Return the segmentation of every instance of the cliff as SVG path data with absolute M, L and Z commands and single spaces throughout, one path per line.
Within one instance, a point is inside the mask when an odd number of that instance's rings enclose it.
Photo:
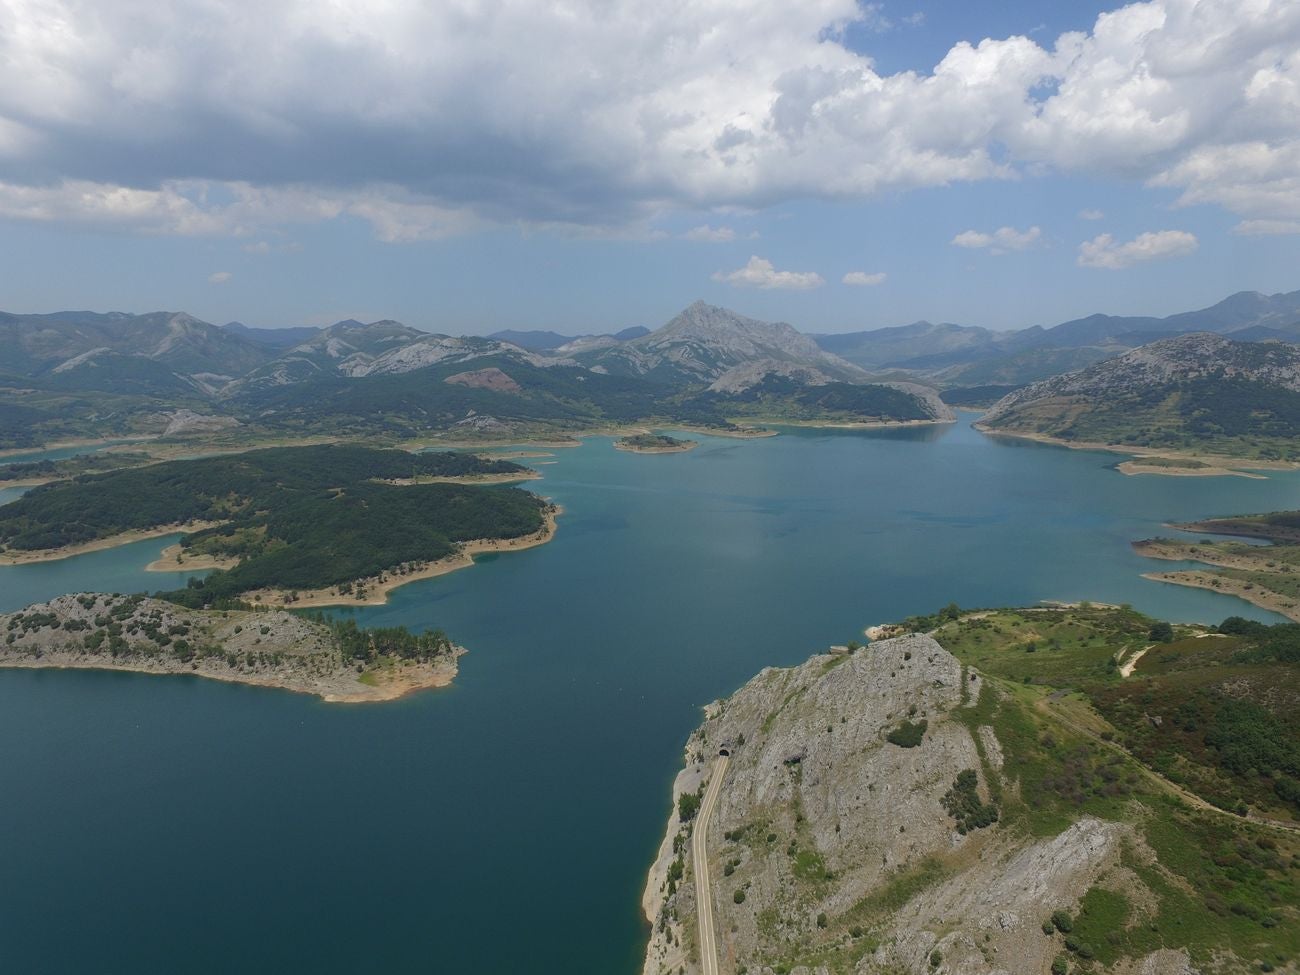
M 1126 785 L 1112 795 L 1138 795 L 1136 767 L 1077 737 L 1068 726 L 1025 706 L 1016 689 L 967 667 L 930 636 L 914 634 L 878 642 L 854 653 L 821 654 L 792 669 L 766 669 L 726 700 L 713 703 L 687 744 L 685 766 L 675 782 L 673 811 L 642 902 L 653 929 L 644 964 L 645 975 L 679 972 L 815 975 L 838 973 L 1039 973 L 1095 970 L 1163 975 L 1194 970 L 1177 933 L 1149 934 L 1165 922 L 1158 894 L 1163 870 L 1143 835 L 1144 812 L 1101 816 L 1092 811 L 1121 806 L 1038 798 L 1044 780 L 1057 788 L 1036 736 L 1043 735 L 1062 756 L 1062 768 L 1088 761 Z M 691 840 L 704 828 L 717 966 L 702 966 L 697 879 Z M 710 811 L 706 784 L 722 774 L 715 807 Z M 1221 970 L 1243 970 L 1224 949 Z

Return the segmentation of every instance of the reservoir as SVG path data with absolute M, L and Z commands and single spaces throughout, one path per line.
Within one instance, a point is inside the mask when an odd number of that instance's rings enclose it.
M 0 670 L 0 971 L 43 973 L 411 972 L 477 975 L 635 975 L 646 935 L 639 904 L 645 873 L 659 842 L 682 746 L 706 702 L 732 691 L 764 666 L 793 664 L 874 624 L 940 608 L 1030 604 L 1046 599 L 1126 602 L 1163 619 L 1215 622 L 1230 614 L 1277 620 L 1231 597 L 1141 580 L 1140 573 L 1173 567 L 1135 557 L 1128 542 L 1164 532 L 1163 522 L 1297 507 L 1300 472 L 1269 473 L 1268 479 L 1123 476 L 1112 469 L 1119 456 L 984 437 L 963 421 L 951 427 L 870 432 L 791 430 L 761 441 L 704 437 L 693 452 L 648 456 L 614 450 L 608 437 L 554 452 L 541 480 L 524 485 L 564 505 L 558 536 L 542 548 L 484 558 L 473 568 L 398 589 L 389 605 L 355 612 L 359 624 L 442 628 L 470 650 L 453 687 L 385 705 L 336 706 L 284 692 L 191 679 L 108 673 Z M 52 563 L 0 568 L 0 612 L 69 591 L 171 589 L 186 577 L 142 571 L 173 538 L 163 538 Z

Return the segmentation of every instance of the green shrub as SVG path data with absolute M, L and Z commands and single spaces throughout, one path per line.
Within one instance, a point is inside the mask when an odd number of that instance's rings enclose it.
M 680 820 L 684 823 L 689 822 L 694 819 L 700 807 L 702 800 L 702 796 L 698 793 L 683 793 L 678 799 L 678 812 Z
M 923 719 L 918 722 L 904 721 L 886 735 L 887 741 L 899 747 L 906 748 L 912 748 L 920 745 L 929 723 Z

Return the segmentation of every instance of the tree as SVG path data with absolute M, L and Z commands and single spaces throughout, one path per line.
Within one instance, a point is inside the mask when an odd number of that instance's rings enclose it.
M 678 804 L 678 812 L 680 820 L 684 823 L 689 822 L 694 819 L 701 805 L 701 796 L 697 793 L 684 793 L 679 797 Z
M 1149 639 L 1156 642 L 1167 643 L 1171 642 L 1174 636 L 1173 629 L 1170 623 L 1166 621 L 1155 621 L 1152 625 L 1149 632 Z

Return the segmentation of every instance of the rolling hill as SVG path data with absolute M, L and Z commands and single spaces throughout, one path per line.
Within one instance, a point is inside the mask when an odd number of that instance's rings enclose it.
M 1073 442 L 1165 448 L 1276 460 L 1300 460 L 1300 347 L 1278 342 L 1241 342 L 1204 332 L 1160 340 L 1073 373 L 1047 379 L 1011 393 L 995 404 L 978 423 L 979 428 L 1000 433 L 1037 435 Z

